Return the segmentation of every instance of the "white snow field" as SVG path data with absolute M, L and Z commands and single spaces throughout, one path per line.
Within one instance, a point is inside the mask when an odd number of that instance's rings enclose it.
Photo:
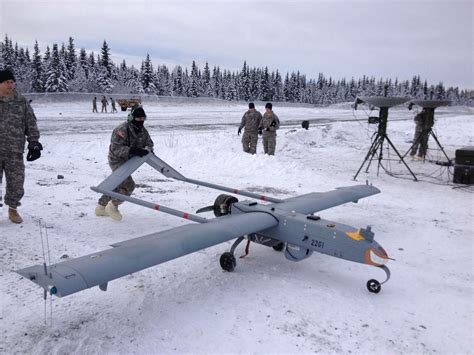
M 379 294 L 368 293 L 366 281 L 372 278 L 384 280 L 384 272 L 371 266 L 353 263 L 316 253 L 309 259 L 296 263 L 286 260 L 283 254 L 253 243 L 246 258 L 238 260 L 234 273 L 223 272 L 219 264 L 219 256 L 230 248 L 232 241 L 209 248 L 110 282 L 106 293 L 96 288 L 52 300 L 52 326 L 49 298 L 45 312 L 42 289 L 13 271 L 44 262 L 38 220 L 47 225 L 48 245 L 45 258 L 52 263 L 106 249 L 114 243 L 191 222 L 128 203 L 121 206 L 123 222 L 93 215 L 98 195 L 89 189 L 108 177 L 107 151 L 112 129 L 126 118 L 126 113 L 91 114 L 91 97 L 62 100 L 34 98 L 33 103 L 42 135 L 43 157 L 27 164 L 26 192 L 20 210 L 25 222 L 20 225 L 11 224 L 3 207 L 0 224 L 0 255 L 2 263 L 0 290 L 0 353 L 37 354 L 263 353 L 340 353 L 405 354 L 409 353 L 472 354 L 474 347 L 473 269 L 474 238 L 473 187 L 452 184 L 452 169 L 429 162 L 406 161 L 421 181 L 415 182 L 403 165 L 395 160 L 383 162 L 396 177 L 377 169 L 376 161 L 353 182 L 353 177 L 364 159 L 376 126 L 367 124 L 367 107 L 352 111 L 349 104 L 323 108 L 274 103 L 274 110 L 282 121 L 275 156 L 264 156 L 260 139 L 257 155 L 244 154 L 236 131 L 247 104 L 208 100 L 145 100 L 144 107 L 148 115 L 147 125 L 154 141 L 156 154 L 187 177 L 258 192 L 281 198 L 369 182 L 383 192 L 360 201 L 319 212 L 319 216 L 360 228 L 371 224 L 376 239 L 394 260 L 388 264 L 393 276 Z M 133 196 L 192 213 L 199 208 L 213 203 L 219 191 L 173 181 L 162 176 L 149 167 L 142 167 L 133 176 L 138 185 Z M 466 107 L 445 107 L 437 110 L 435 132 L 451 158 L 459 147 L 474 145 L 474 110 Z M 408 149 L 414 132 L 413 112 L 401 106 L 389 112 L 388 135 L 402 154 Z M 444 160 L 431 138 L 429 160 Z M 304 119 L 312 120 L 309 130 L 301 129 L 300 122 Z M 384 147 L 385 157 L 395 158 L 394 151 Z M 239 255 L 243 252 L 243 244 L 236 250 Z M 263 112 L 263 102 L 256 107 Z

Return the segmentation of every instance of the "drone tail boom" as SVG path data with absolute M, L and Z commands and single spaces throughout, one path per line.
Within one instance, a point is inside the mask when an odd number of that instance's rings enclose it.
M 111 193 L 122 182 L 142 165 L 146 163 L 165 176 L 169 178 L 210 188 L 235 194 L 273 203 L 281 203 L 283 200 L 243 190 L 223 186 L 185 177 L 185 176 L 180 173 L 153 153 L 150 153 L 142 157 L 133 157 L 126 162 L 116 170 L 96 187 L 91 187 L 92 190 L 98 192 L 114 197 Z M 123 200 L 127 200 L 124 197 L 115 197 Z M 131 201 L 129 202 L 138 203 L 135 201 Z

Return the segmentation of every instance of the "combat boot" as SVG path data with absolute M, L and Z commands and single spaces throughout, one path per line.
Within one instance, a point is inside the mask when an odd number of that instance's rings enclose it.
M 22 217 L 19 214 L 17 210 L 10 207 L 8 210 L 8 215 L 11 222 L 18 224 L 22 223 L 23 221 Z
M 98 204 L 95 209 L 95 215 L 98 216 L 108 216 L 107 212 L 105 210 L 105 206 L 103 206 L 99 204 Z
M 105 208 L 105 212 L 113 219 L 117 221 L 121 221 L 122 220 L 122 216 L 118 209 L 118 206 L 117 206 L 110 201 L 109 201 Z

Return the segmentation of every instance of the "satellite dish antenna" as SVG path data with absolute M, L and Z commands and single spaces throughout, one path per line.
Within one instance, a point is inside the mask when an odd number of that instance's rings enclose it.
M 400 105 L 410 100 L 409 98 L 399 97 L 373 96 L 368 97 L 357 97 L 354 107 L 361 103 L 365 103 L 379 108 L 379 117 L 369 117 L 369 123 L 378 123 L 378 131 L 376 132 L 376 136 L 363 162 L 353 179 L 355 180 L 365 164 L 368 162 L 366 172 L 367 173 L 373 160 L 375 155 L 377 155 L 378 164 L 377 169 L 377 175 L 382 164 L 383 156 L 383 144 L 385 140 L 393 149 L 399 158 L 413 177 L 415 181 L 418 181 L 414 173 L 413 173 L 389 138 L 386 131 L 387 130 L 388 112 L 389 108 L 395 106 Z
M 410 98 L 398 97 L 388 97 L 376 96 L 373 96 L 369 97 L 358 97 L 358 100 L 379 108 L 388 108 L 402 104 L 410 100 L 408 99 Z
M 452 102 L 448 100 L 411 100 L 410 103 L 411 104 L 417 105 L 427 109 L 434 109 L 438 107 L 445 106 L 447 106 Z

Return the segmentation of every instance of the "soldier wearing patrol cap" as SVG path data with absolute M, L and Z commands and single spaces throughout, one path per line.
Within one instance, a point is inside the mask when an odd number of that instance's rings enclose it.
M 9 219 L 14 223 L 21 224 L 23 220 L 16 208 L 21 205 L 20 201 L 24 194 L 25 166 L 23 157 L 25 146 L 25 141 L 28 140 L 28 146 L 27 161 L 33 161 L 37 159 L 41 156 L 42 145 L 39 142 L 40 134 L 38 129 L 35 115 L 28 101 L 15 90 L 16 82 L 13 74 L 11 70 L 0 70 L 0 183 L 5 173 L 6 185 L 5 204 L 9 206 L 8 213 Z
M 254 103 L 248 103 L 249 110 L 245 112 L 242 118 L 241 123 L 238 129 L 238 135 L 240 135 L 242 128 L 245 128 L 242 138 L 243 150 L 244 152 L 252 154 L 256 154 L 256 151 L 258 139 L 259 126 L 262 120 L 262 116 L 260 112 L 255 109 Z
M 108 161 L 113 172 L 117 169 L 133 156 L 138 156 L 143 157 L 153 150 L 154 144 L 147 130 L 144 126 L 146 115 L 143 108 L 140 106 L 133 109 L 129 115 L 127 121 L 116 127 L 113 131 L 109 148 Z M 98 216 L 109 216 L 118 221 L 122 220 L 122 216 L 117 207 L 124 202 L 105 195 L 101 195 L 94 213 Z M 131 176 L 130 176 L 120 184 L 114 191 L 118 193 L 130 196 L 135 188 L 135 184 Z

